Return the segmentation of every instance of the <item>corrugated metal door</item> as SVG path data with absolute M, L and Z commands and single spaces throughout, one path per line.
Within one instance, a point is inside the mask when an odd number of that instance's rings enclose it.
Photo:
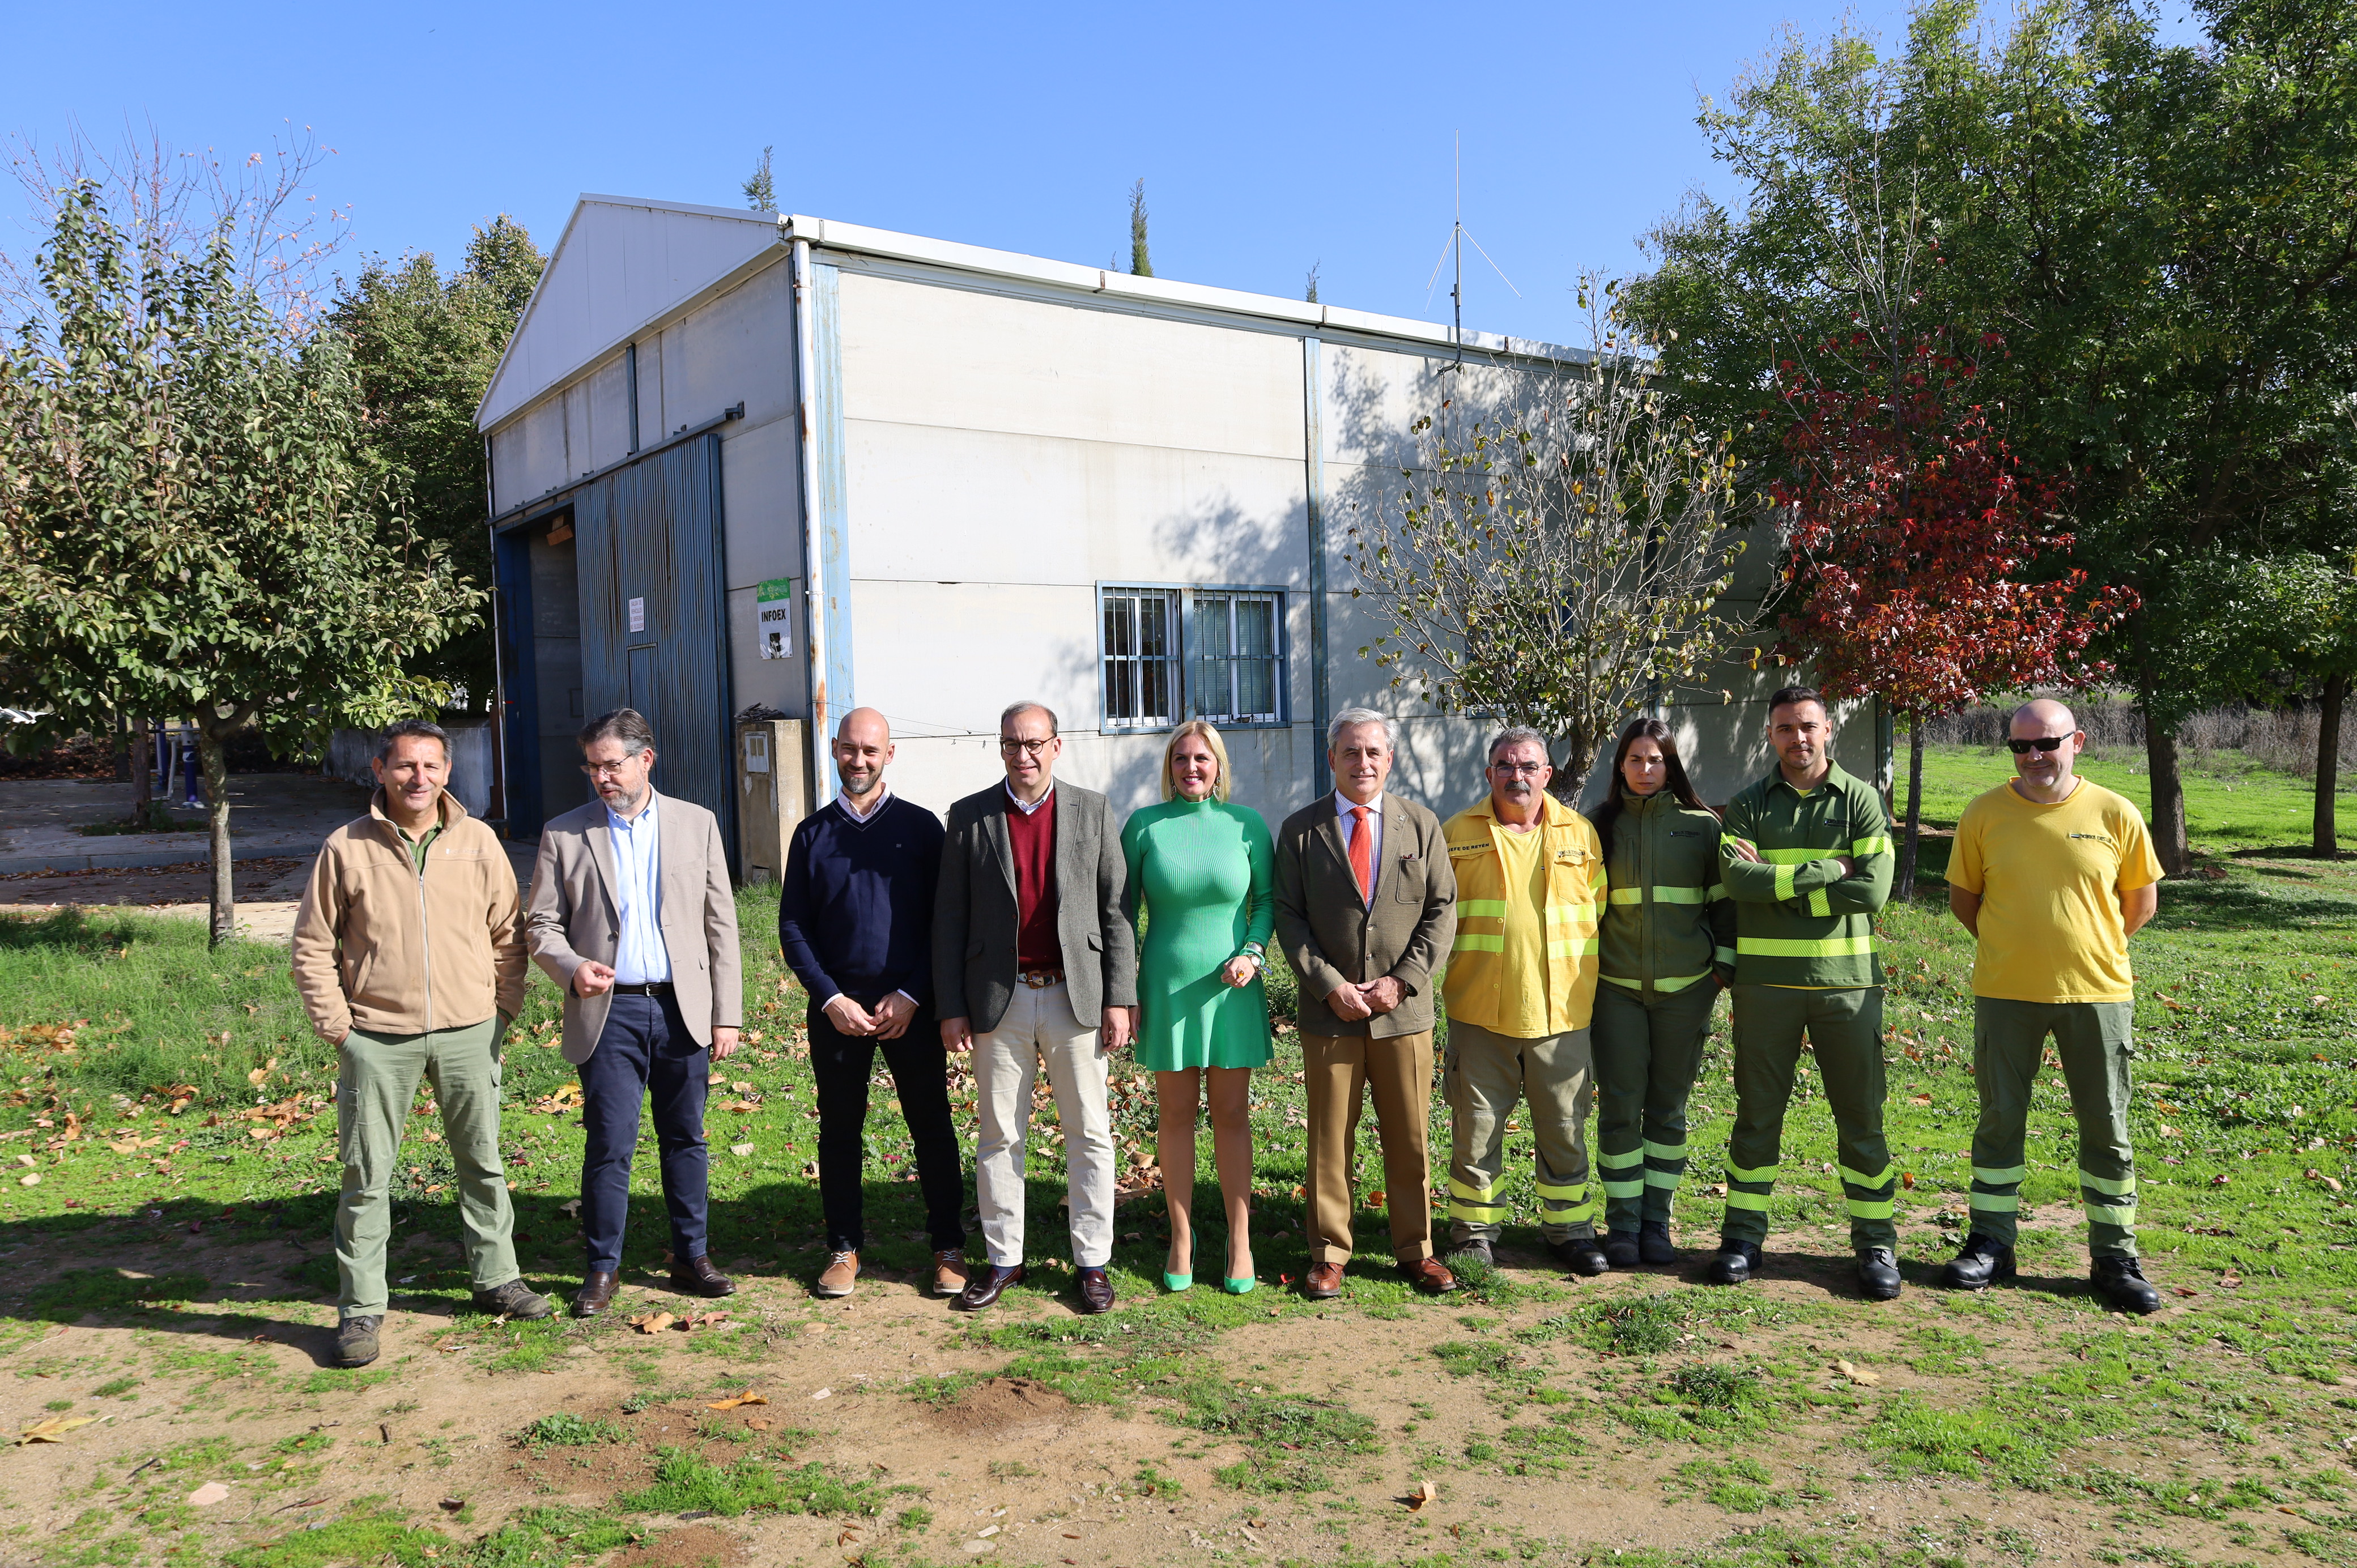
M 736 841 L 729 674 L 726 654 L 725 587 L 717 435 L 685 441 L 589 485 L 576 504 L 585 710 L 593 714 L 628 704 L 648 716 L 657 736 L 656 788 L 715 811 L 733 861 Z

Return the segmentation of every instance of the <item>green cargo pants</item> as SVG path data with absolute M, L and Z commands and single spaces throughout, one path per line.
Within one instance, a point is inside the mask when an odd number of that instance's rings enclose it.
M 1707 976 L 1681 990 L 1651 995 L 1606 982 L 1598 984 L 1591 1029 L 1598 1107 L 1596 1159 L 1603 1190 L 1607 1225 L 1614 1233 L 1634 1233 L 1642 1220 L 1666 1223 L 1688 1164 L 1688 1098 L 1701 1064 L 1719 986 Z
M 1540 1225 L 1547 1241 L 1593 1237 L 1598 1204 L 1588 1189 L 1589 1174 L 1585 1135 L 1592 1078 L 1589 1030 L 1582 1029 L 1529 1040 L 1501 1036 L 1476 1025 L 1450 1022 L 1443 1085 L 1453 1124 L 1449 1211 L 1453 1243 L 1497 1240 L 1511 1211 L 1497 1197 L 1502 1179 L 1504 1128 L 1518 1101 L 1528 1098 L 1534 1138 Z
M 387 1308 L 386 1254 L 391 1224 L 391 1187 L 397 1170 L 400 1148 L 421 1077 L 430 1080 L 457 1177 L 458 1201 L 473 1289 L 490 1291 L 521 1277 L 511 1241 L 512 1214 L 499 1144 L 501 1078 L 499 1047 L 506 1022 L 497 1016 L 468 1027 L 407 1036 L 374 1036 L 354 1029 L 340 1046 L 337 1106 L 342 1188 L 336 1219 L 340 1317 L 382 1316 Z
M 1856 1249 L 1897 1247 L 1893 1206 L 1897 1176 L 1882 1126 L 1886 1088 L 1881 1047 L 1882 990 L 1878 987 L 1812 990 L 1738 983 L 1732 990 L 1733 1073 L 1738 1103 L 1727 1155 L 1727 1193 L 1724 1236 L 1758 1244 L 1768 1238 L 1767 1205 L 1779 1172 L 1781 1136 L 1804 1033 L 1813 1050 L 1836 1129 L 1838 1166 Z
M 2007 999 L 1975 998 L 1975 1072 L 1980 1111 L 1972 1145 L 1971 1230 L 2008 1247 L 2017 1241 L 2019 1184 L 2026 1175 L 2025 1139 L 2033 1084 L 2049 1035 L 2053 1037 L 2077 1125 L 2079 1177 L 2092 1257 L 2135 1257 L 2136 1180 L 2126 1118 L 2130 1096 L 2132 1002 L 2045 1004 Z

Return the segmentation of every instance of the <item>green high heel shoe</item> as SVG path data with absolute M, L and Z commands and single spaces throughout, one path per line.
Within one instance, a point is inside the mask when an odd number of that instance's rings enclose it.
M 1190 1288 L 1193 1282 L 1191 1273 L 1181 1274 L 1165 1271 L 1162 1276 L 1166 1290 L 1172 1294 L 1183 1293 Z
M 1223 1277 L 1222 1282 L 1223 1289 L 1229 1294 L 1238 1295 L 1251 1293 L 1256 1285 L 1256 1278 L 1253 1276 L 1246 1276 L 1242 1278 Z

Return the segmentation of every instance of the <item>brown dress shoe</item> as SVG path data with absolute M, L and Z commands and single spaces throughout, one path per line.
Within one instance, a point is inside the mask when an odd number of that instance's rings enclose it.
M 973 1276 L 952 1304 L 956 1309 L 966 1311 L 981 1310 L 994 1305 L 1007 1287 L 1026 1279 L 1026 1270 L 1021 1264 L 1009 1268 L 989 1265 Z
M 1305 1279 L 1302 1289 L 1305 1298 L 1312 1300 L 1328 1300 L 1339 1297 L 1343 1284 L 1344 1266 L 1341 1262 L 1321 1262 L 1313 1265 Z
M 1087 1314 L 1100 1314 L 1110 1310 L 1115 1303 L 1114 1292 L 1105 1270 L 1100 1267 L 1084 1267 L 1078 1270 L 1078 1283 L 1082 1313 Z
M 934 1252 L 934 1268 L 933 1291 L 937 1295 L 952 1296 L 959 1294 L 966 1286 L 971 1277 L 970 1267 L 963 1252 L 953 1249 L 946 1249 Z
M 587 1274 L 583 1284 L 573 1299 L 572 1311 L 575 1317 L 590 1318 L 598 1316 L 611 1304 L 619 1285 L 619 1273 L 611 1271 L 591 1271 Z
M 720 1273 L 707 1256 L 700 1255 L 683 1265 L 675 1261 L 670 1273 L 674 1288 L 704 1296 L 716 1298 L 733 1294 L 737 1288 L 733 1281 Z
M 1427 1294 L 1440 1294 L 1456 1291 L 1459 1287 L 1454 1274 L 1434 1256 L 1402 1262 L 1397 1265 L 1400 1274 L 1417 1290 Z
M 859 1271 L 858 1253 L 854 1251 L 837 1251 L 830 1253 L 827 1264 L 818 1278 L 813 1294 L 822 1298 L 839 1298 L 851 1294 Z

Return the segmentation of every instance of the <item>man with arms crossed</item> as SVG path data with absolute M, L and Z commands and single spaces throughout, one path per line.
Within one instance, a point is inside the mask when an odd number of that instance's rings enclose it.
M 1372 1091 L 1376 1112 L 1394 1251 L 1401 1275 L 1426 1294 L 1454 1291 L 1456 1277 L 1433 1255 L 1429 1196 L 1428 1120 L 1434 1050 L 1433 970 L 1448 950 L 1455 925 L 1456 887 L 1439 822 L 1433 811 L 1385 790 L 1395 751 L 1390 722 L 1373 710 L 1350 707 L 1336 715 L 1329 729 L 1329 757 L 1337 789 L 1288 818 L 1275 837 L 1275 932 L 1300 982 L 1299 1011 L 1308 1102 L 1308 1236 L 1312 1262 L 1302 1290 L 1310 1300 L 1337 1297 L 1354 1246 L 1352 1172 L 1362 1100 Z
M 1054 712 L 1034 701 L 1006 708 L 998 730 L 1005 780 L 953 804 L 949 816 L 932 931 L 933 979 L 941 1039 L 948 1050 L 973 1050 L 980 1117 L 976 1166 L 977 1204 L 989 1259 L 954 1302 L 963 1310 L 985 1309 L 1025 1275 L 1025 1153 L 1033 1084 L 1045 1065 L 1065 1135 L 1071 1245 L 1083 1312 L 1104 1313 L 1114 1304 L 1109 1277 L 1116 1171 L 1108 1105 L 1108 1057 L 1128 1043 L 1135 1023 L 1136 969 L 1134 932 L 1125 911 L 1126 865 L 1114 817 L 1104 796 L 1052 779 L 1062 747 Z
M 379 786 L 367 815 L 332 832 L 317 855 L 300 904 L 290 944 L 294 981 L 317 1033 L 339 1050 L 338 1135 L 343 1174 L 336 1240 L 339 1283 L 339 1365 L 358 1368 L 377 1359 L 387 1298 L 385 1255 L 391 1223 L 389 1188 L 420 1077 L 430 1080 L 457 1175 L 476 1309 L 522 1320 L 548 1316 L 551 1305 L 522 1283 L 511 1243 L 512 1213 L 499 1146 L 501 1036 L 522 1005 L 527 972 L 513 868 L 495 834 L 446 791 L 450 765 L 445 732 L 426 721 L 403 721 L 388 728 L 372 766 Z
M 642 714 L 623 707 L 594 718 L 578 735 L 587 774 L 599 799 L 553 820 L 544 830 L 528 902 L 533 957 L 565 993 L 562 1054 L 579 1074 L 583 1093 L 585 1281 L 573 1304 L 576 1316 L 596 1316 L 609 1305 L 618 1285 L 641 1101 L 651 1097 L 671 1231 L 671 1278 L 679 1290 L 716 1298 L 736 1289 L 706 1256 L 708 1156 L 703 1124 L 711 1064 L 737 1048 L 742 1004 L 736 904 L 716 820 L 708 809 L 652 790 L 653 733 Z
M 2140 816 L 2130 801 L 2074 774 L 2084 740 L 2069 708 L 2043 698 L 2017 709 L 2008 729 L 2018 778 L 1970 802 L 1960 821 L 1948 873 L 1952 910 L 1976 939 L 1974 1069 L 1980 1112 L 1972 1146 L 1971 1233 L 1943 1275 L 1943 1285 L 1975 1290 L 2014 1277 L 2019 1184 L 2026 1175 L 2025 1139 L 2033 1083 L 2049 1036 L 2054 1041 L 2077 1123 L 2079 1182 L 2089 1227 L 2092 1285 L 2115 1307 L 2141 1315 L 2158 1311 L 2161 1297 L 2142 1276 L 2135 1244 L 2136 1180 L 2127 1125 L 2133 996 L 2127 940 L 2155 915 L 2161 871 Z
M 963 1186 L 959 1147 L 947 1093 L 946 1058 L 931 1013 L 931 927 L 944 834 L 932 812 L 891 794 L 883 777 L 896 752 L 887 719 L 878 711 L 862 706 L 845 715 L 831 746 L 842 790 L 834 801 L 798 824 L 789 849 L 778 915 L 783 957 L 808 993 L 810 1056 L 819 1110 L 818 1165 L 829 1255 L 814 1291 L 822 1298 L 842 1297 L 853 1292 L 863 1240 L 864 1124 L 876 1052 L 882 1048 L 912 1141 L 934 1257 L 934 1292 L 954 1296 L 968 1282 L 960 1208 Z
M 1730 800 L 1723 819 L 1722 880 L 1737 908 L 1738 943 L 1732 1005 L 1733 1071 L 1738 1103 L 1727 1154 L 1727 1195 L 1721 1245 L 1707 1275 L 1713 1283 L 1739 1284 L 1759 1270 L 1770 1197 L 1779 1171 L 1781 1138 L 1803 1037 L 1812 1047 L 1837 1134 L 1837 1157 L 1861 1294 L 1873 1300 L 1893 1300 L 1900 1292 L 1893 1209 L 1896 1177 L 1882 1124 L 1886 1090 L 1881 1036 L 1883 982 L 1871 920 L 1890 892 L 1894 859 L 1887 816 L 1876 789 L 1831 762 L 1832 732 L 1824 701 L 1813 688 L 1789 686 L 1770 696 L 1769 738 L 1779 766 Z

